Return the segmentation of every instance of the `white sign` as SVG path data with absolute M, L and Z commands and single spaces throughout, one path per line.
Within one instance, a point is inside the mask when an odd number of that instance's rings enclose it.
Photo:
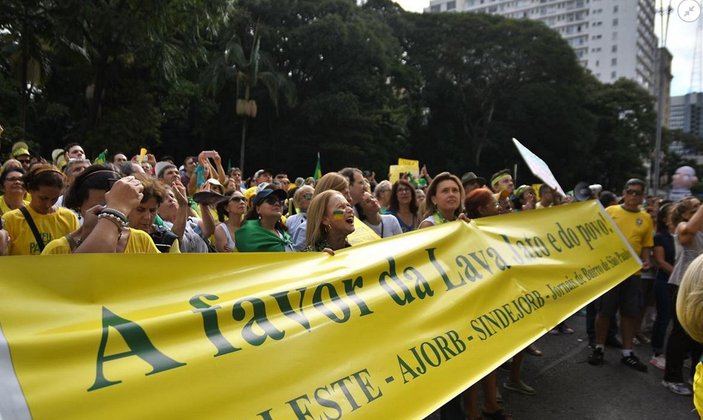
M 546 163 L 540 158 L 519 142 L 517 139 L 513 138 L 512 140 L 523 158 L 534 175 L 539 178 L 548 185 L 560 193 L 562 196 L 566 195 L 554 176 Z

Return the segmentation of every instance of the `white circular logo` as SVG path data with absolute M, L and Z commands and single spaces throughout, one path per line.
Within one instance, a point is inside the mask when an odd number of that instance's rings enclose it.
M 699 17 L 701 13 L 701 6 L 698 1 L 694 0 L 683 0 L 679 5 L 677 9 L 677 13 L 682 20 L 686 22 L 692 22 L 696 21 Z

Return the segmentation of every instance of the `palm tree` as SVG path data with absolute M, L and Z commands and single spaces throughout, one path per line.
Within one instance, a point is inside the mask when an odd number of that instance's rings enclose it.
M 274 67 L 260 50 L 261 37 L 255 29 L 253 36 L 252 45 L 249 57 L 247 57 L 235 34 L 228 41 L 223 52 L 218 52 L 215 58 L 204 75 L 208 91 L 213 94 L 219 94 L 233 79 L 236 84 L 236 114 L 243 118 L 241 137 L 240 156 L 239 168 L 244 172 L 246 137 L 248 120 L 257 116 L 257 102 L 251 98 L 252 91 L 256 88 L 259 82 L 264 86 L 277 113 L 279 104 L 278 98 L 282 96 L 289 107 L 295 103 L 295 88 L 291 81 L 279 72 L 275 71 Z

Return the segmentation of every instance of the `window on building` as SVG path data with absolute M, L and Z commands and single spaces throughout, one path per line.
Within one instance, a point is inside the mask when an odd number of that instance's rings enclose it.
M 452 10 L 456 9 L 456 1 L 450 1 L 446 3 L 446 10 Z
M 613 13 L 617 13 L 619 8 L 619 6 L 618 5 L 614 5 L 613 8 Z
M 612 21 L 612 26 L 618 26 L 618 19 L 616 18 L 615 17 Z
M 617 64 L 617 58 L 612 58 L 611 60 L 611 64 L 612 66 L 616 66 Z
M 613 45 L 611 49 L 611 52 L 615 53 L 616 51 L 617 53 L 618 47 L 617 45 Z
M 436 13 L 441 11 L 441 5 L 432 5 L 430 8 L 430 12 Z
M 616 71 L 612 71 L 611 74 L 611 78 L 612 80 L 616 79 L 617 75 Z

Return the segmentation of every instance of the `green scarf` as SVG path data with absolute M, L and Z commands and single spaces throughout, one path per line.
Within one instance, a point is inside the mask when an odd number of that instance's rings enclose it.
M 291 244 L 291 237 L 285 232 L 279 231 L 283 237 L 282 238 L 267 229 L 262 227 L 259 220 L 247 220 L 240 229 L 235 232 L 235 244 L 239 252 L 285 252 L 285 246 Z

